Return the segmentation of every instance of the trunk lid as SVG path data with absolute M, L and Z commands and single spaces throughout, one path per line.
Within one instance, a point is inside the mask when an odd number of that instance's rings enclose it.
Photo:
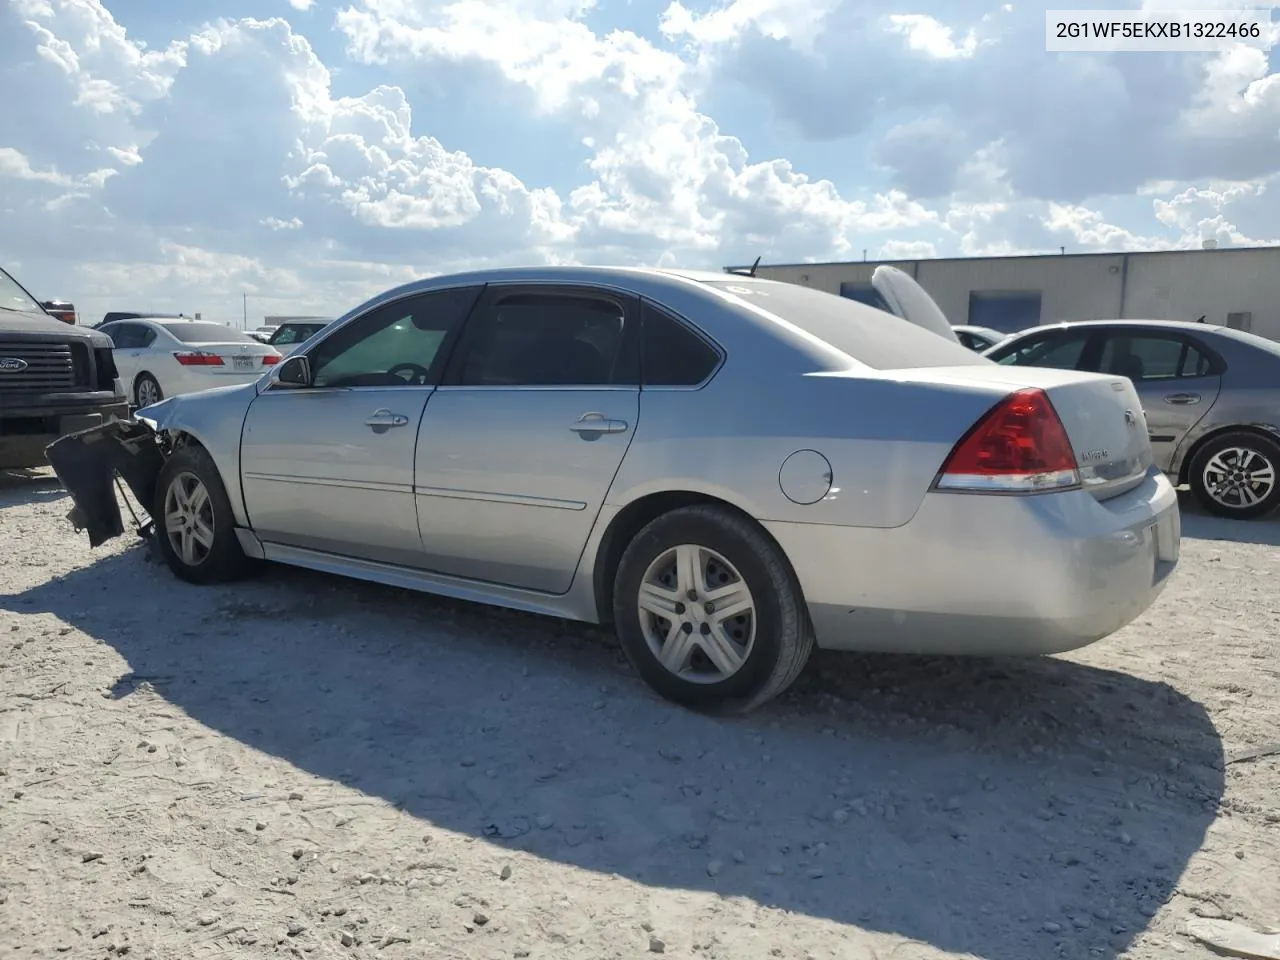
M 991 363 L 973 367 L 925 368 L 909 372 L 912 379 L 941 383 L 999 386 L 1006 392 L 1030 387 L 1044 389 L 1062 422 L 1075 453 L 1083 487 L 1101 501 L 1124 493 L 1138 485 L 1153 467 L 1154 459 L 1139 398 L 1131 381 L 1125 377 L 1036 367 L 1007 367 Z
M 897 268 L 882 264 L 876 268 L 871 277 L 872 285 L 893 314 L 909 322 L 955 342 L 959 340 L 945 315 L 925 290 L 909 275 Z

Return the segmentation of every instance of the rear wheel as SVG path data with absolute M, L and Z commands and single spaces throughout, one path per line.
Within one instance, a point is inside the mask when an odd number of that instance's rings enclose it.
M 139 409 L 159 402 L 163 399 L 163 393 L 157 380 L 151 374 L 143 373 L 136 378 L 134 386 L 134 394 L 135 404 Z
M 152 516 L 156 523 L 155 537 L 160 552 L 175 575 L 191 583 L 206 584 L 237 579 L 253 572 L 257 564 L 243 553 L 237 538 L 230 502 L 216 466 L 207 451 L 197 446 L 187 446 L 175 451 L 166 461 L 159 474 Z
M 808 660 L 813 646 L 813 633 L 798 584 L 783 554 L 761 529 L 750 520 L 723 507 L 699 506 L 677 509 L 654 520 L 638 533 L 624 553 L 615 578 L 613 605 L 615 627 L 626 655 L 641 676 L 660 696 L 695 709 L 745 712 L 777 696 L 795 680 Z
M 1193 457 L 1189 470 L 1189 482 L 1196 497 L 1208 511 L 1218 516 L 1240 519 L 1252 519 L 1269 513 L 1280 505 L 1280 444 L 1258 434 L 1243 431 L 1226 434 L 1209 441 Z

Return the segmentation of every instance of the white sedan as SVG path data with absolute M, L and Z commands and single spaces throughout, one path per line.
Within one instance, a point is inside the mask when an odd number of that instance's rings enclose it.
M 113 338 L 116 367 L 133 403 L 139 407 L 149 406 L 163 399 L 219 386 L 254 382 L 281 359 L 280 352 L 238 330 L 212 322 L 177 318 L 120 320 L 104 325 L 100 330 Z

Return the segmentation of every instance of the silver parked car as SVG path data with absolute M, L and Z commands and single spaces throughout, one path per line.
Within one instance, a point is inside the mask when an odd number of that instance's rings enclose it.
M 1173 321 L 1128 321 L 1104 320 L 1063 323 L 1029 329 L 987 351 L 985 355 L 1001 365 L 1051 367 L 1124 376 L 1133 381 L 1141 400 L 1157 465 L 1180 484 L 1189 484 L 1197 499 L 1215 515 L 1245 519 L 1264 516 L 1280 504 L 1280 343 L 1223 326 Z
M 104 463 L 115 464 L 155 518 L 157 547 L 179 578 L 202 584 L 240 576 L 263 559 L 581 621 L 611 622 L 634 668 L 662 695 L 688 706 L 746 709 L 782 692 L 800 672 L 813 648 L 955 654 L 1045 654 L 1086 645 L 1122 627 L 1152 604 L 1178 560 L 1181 523 L 1173 486 L 1153 464 L 1133 385 L 1122 377 L 996 365 L 958 344 L 929 296 L 898 270 L 877 275 L 915 315 L 904 320 L 847 299 L 794 285 L 733 275 L 622 268 L 548 267 L 442 276 L 390 290 L 339 319 L 257 383 L 164 400 L 119 427 L 81 435 L 50 448 L 49 457 L 76 502 L 73 520 L 97 543 L 122 531 Z

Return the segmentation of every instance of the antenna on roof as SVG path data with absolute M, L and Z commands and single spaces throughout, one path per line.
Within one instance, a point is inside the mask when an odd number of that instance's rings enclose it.
M 750 269 L 748 273 L 749 276 L 754 277 L 756 276 L 756 272 L 762 258 L 761 256 L 757 256 Z
M 1207 315 L 1201 315 L 1196 322 L 1199 323 L 1203 324 L 1206 320 Z

